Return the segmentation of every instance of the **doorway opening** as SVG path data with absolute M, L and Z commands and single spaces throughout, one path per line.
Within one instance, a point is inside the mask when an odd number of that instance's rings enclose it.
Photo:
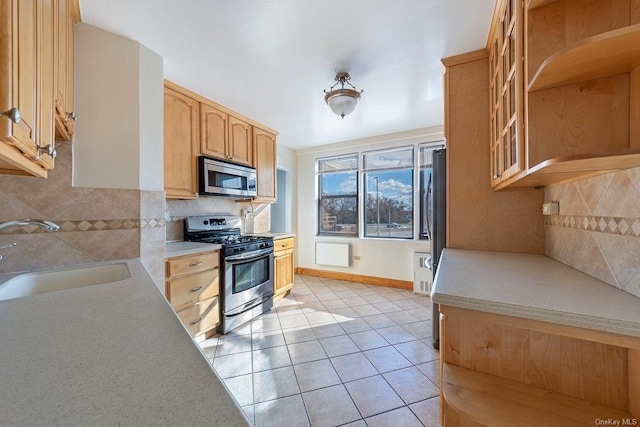
M 291 214 L 292 210 L 291 201 L 292 197 L 291 194 L 291 172 L 284 169 L 277 169 L 277 187 L 276 191 L 277 197 L 277 202 L 270 205 L 270 231 L 274 233 L 287 233 L 291 232 Z

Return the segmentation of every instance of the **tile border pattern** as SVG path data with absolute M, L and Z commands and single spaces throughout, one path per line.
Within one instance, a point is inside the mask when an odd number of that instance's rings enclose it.
M 70 220 L 52 220 L 61 227 L 57 232 L 101 231 L 104 230 L 120 230 L 158 228 L 167 226 L 163 218 L 143 218 L 141 219 L 126 219 Z M 46 231 L 38 226 L 30 225 L 11 227 L 0 231 L 0 235 L 26 234 L 45 233 Z
M 612 234 L 636 237 L 640 237 L 640 218 L 627 218 L 603 216 L 586 216 L 564 215 L 544 216 L 544 225 L 556 226 Z

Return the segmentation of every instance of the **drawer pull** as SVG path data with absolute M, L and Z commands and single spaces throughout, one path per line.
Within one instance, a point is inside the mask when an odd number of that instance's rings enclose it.
M 189 323 L 191 325 L 189 326 L 193 326 L 199 323 L 202 319 L 202 317 L 201 317 L 196 320 Z
M 193 263 L 189 264 L 190 267 L 193 267 L 198 266 L 203 264 L 203 262 L 201 261 L 200 261 Z
M 196 292 L 202 289 L 204 287 L 202 286 L 198 286 L 200 287 L 196 287 L 189 290 L 189 291 L 193 293 L 194 292 Z

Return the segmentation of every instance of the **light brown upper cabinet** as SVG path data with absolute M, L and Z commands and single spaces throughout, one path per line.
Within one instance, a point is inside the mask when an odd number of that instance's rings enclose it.
M 257 200 L 261 202 L 273 202 L 276 198 L 276 132 L 252 120 L 189 90 L 169 81 L 165 80 L 165 190 L 167 198 L 197 198 L 197 183 L 198 179 L 197 156 L 204 155 L 239 164 L 255 167 L 257 174 Z M 186 179 L 191 175 L 191 180 Z
M 201 140 L 200 153 L 209 156 L 236 163 L 253 166 L 252 143 L 251 134 L 252 126 L 242 120 L 230 115 L 213 105 L 208 103 L 203 102 L 200 107 L 201 125 Z
M 79 21 L 79 12 L 77 2 L 69 0 L 56 0 L 55 23 L 54 28 L 56 36 L 56 43 L 55 68 L 56 72 L 55 91 L 55 123 L 56 139 L 70 141 L 73 133 L 76 117 L 74 110 L 74 24 Z
M 200 102 L 184 94 L 170 88 L 165 87 L 164 92 L 164 183 L 166 198 L 189 199 L 197 199 L 197 155 L 199 147 L 199 122 Z
M 276 201 L 276 136 L 273 134 L 256 127 L 253 127 L 253 139 L 254 161 L 257 177 L 257 198 L 259 201 L 272 202 Z
M 226 160 L 228 159 L 228 125 L 229 117 L 227 113 L 221 111 L 215 107 L 205 103 L 200 103 L 201 140 L 200 151 L 201 154 Z
M 524 166 L 521 171 L 511 175 L 502 173 L 502 180 L 492 180 L 495 189 L 526 187 L 537 187 L 574 180 L 640 165 L 640 97 L 636 96 L 640 91 L 640 0 L 597 0 L 586 2 L 579 0 L 530 0 L 525 2 L 523 34 L 524 81 L 522 85 L 516 84 L 516 90 L 524 96 L 524 130 L 523 134 Z M 505 29 L 497 13 L 492 23 L 492 34 Z M 491 150 L 495 152 L 497 132 L 491 112 L 492 133 Z M 498 0 L 497 10 L 504 10 L 513 0 Z M 487 49 L 494 51 L 495 37 L 488 39 Z M 492 169 L 492 174 L 499 174 L 502 164 Z M 500 123 L 496 128 L 504 135 L 505 128 Z M 498 159 L 503 155 L 493 155 L 491 160 Z M 494 86 L 490 85 L 492 103 Z M 502 148 L 508 158 L 510 153 Z
M 495 186 L 524 169 L 523 118 L 523 55 L 523 10 L 520 0 L 509 0 L 503 2 L 498 15 L 499 19 L 495 21 L 490 35 L 489 54 L 490 73 L 491 125 L 491 185 Z
M 47 171 L 54 167 L 55 148 L 54 131 L 54 104 L 55 84 L 59 72 L 55 66 L 57 58 L 55 25 L 58 8 L 57 0 L 0 0 L 0 110 L 3 114 L 0 118 L 0 173 L 46 177 Z M 77 11 L 77 1 L 71 0 L 75 5 Z
M 253 144 L 252 139 L 252 126 L 244 121 L 229 114 L 229 160 L 235 163 L 240 163 L 250 166 L 254 166 L 253 152 L 252 148 Z

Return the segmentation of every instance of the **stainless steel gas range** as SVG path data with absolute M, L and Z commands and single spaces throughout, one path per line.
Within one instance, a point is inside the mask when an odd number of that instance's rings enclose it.
M 222 245 L 221 256 L 221 321 L 220 332 L 225 334 L 270 309 L 273 305 L 274 280 L 273 261 L 273 239 L 266 237 L 241 235 L 241 218 L 234 216 L 211 215 L 185 218 L 184 240 L 190 241 L 217 244 Z

